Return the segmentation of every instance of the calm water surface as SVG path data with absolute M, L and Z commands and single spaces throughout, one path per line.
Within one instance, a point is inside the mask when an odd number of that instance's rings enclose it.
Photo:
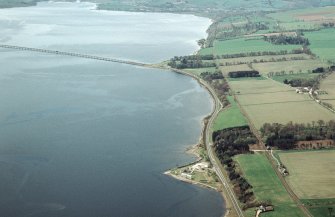
M 186 147 L 197 142 L 201 128 L 201 119 L 211 111 L 212 103 L 208 94 L 193 80 L 184 76 L 164 71 L 76 58 L 0 49 L 0 208 L 1 216 L 10 217 L 138 217 L 173 216 L 218 217 L 223 214 L 223 201 L 218 193 L 180 182 L 162 174 L 167 169 L 190 161 L 194 158 L 183 153 Z M 168 14 L 154 14 L 96 11 L 91 3 L 42 3 L 35 7 L 0 10 L 1 43 L 35 47 L 42 47 L 150 62 L 156 62 L 173 56 L 193 53 L 196 48 L 195 40 L 205 36 L 205 30 L 209 20 L 192 16 Z

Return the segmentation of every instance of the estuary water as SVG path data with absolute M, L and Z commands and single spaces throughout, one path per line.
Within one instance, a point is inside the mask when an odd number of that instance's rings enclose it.
M 200 134 L 202 118 L 211 111 L 212 102 L 208 93 L 195 81 L 188 77 L 166 71 L 71 57 L 4 49 L 0 49 L 0 214 L 5 217 L 187 217 L 220 217 L 224 211 L 224 202 L 220 195 L 216 192 L 180 182 L 162 174 L 165 170 L 191 161 L 195 158 L 184 153 L 189 144 L 195 144 Z M 0 9 L 0 43 L 5 44 L 70 51 L 147 62 L 158 62 L 176 55 L 190 54 L 197 49 L 196 40 L 205 37 L 205 30 L 210 23 L 208 19 L 187 15 L 115 12 L 94 10 L 95 5 L 90 3 L 69 3 L 43 2 L 34 7 L 6 9 Z

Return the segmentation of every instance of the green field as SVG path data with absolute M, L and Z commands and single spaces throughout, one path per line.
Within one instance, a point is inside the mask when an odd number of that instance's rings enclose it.
M 319 60 L 298 60 L 296 61 L 277 62 L 261 63 L 253 63 L 252 66 L 255 70 L 259 71 L 261 74 L 266 75 L 270 72 L 278 72 L 285 71 L 288 75 L 290 71 L 293 71 L 293 73 L 305 73 L 310 72 L 315 69 L 319 67 L 326 67 L 329 65 Z
M 236 39 L 221 41 L 218 40 L 214 41 L 213 47 L 202 49 L 199 52 L 200 55 L 205 55 L 212 54 L 216 55 L 233 54 L 268 51 L 276 52 L 283 51 L 292 51 L 292 50 L 301 48 L 301 46 L 299 45 L 275 45 L 265 41 L 261 38 L 255 39 L 237 38 L 239 39 Z
M 259 77 L 250 77 L 234 78 L 227 78 L 227 80 L 231 82 L 236 81 L 243 81 L 252 80 L 250 81 L 255 80 L 264 80 L 268 79 L 262 76 Z
M 310 213 L 314 216 L 312 217 L 326 217 L 330 216 L 329 213 L 329 208 L 333 208 L 331 209 L 335 210 L 335 205 L 330 206 L 318 207 L 309 208 Z M 331 217 L 334 217 L 335 216 L 334 212 L 333 212 Z
M 314 53 L 319 57 L 324 60 L 327 60 L 335 62 L 335 51 L 334 53 L 335 47 L 335 30 L 334 28 L 332 29 L 327 29 L 319 31 L 310 32 L 306 32 L 305 35 L 309 40 L 311 45 L 309 46 L 313 53 Z
M 220 70 L 225 77 L 228 77 L 228 73 L 234 71 L 248 71 L 253 70 L 246 64 L 242 64 L 240 65 L 223 66 L 219 66 Z
M 303 199 L 302 201 L 308 208 L 314 217 L 326 217 L 330 216 L 329 209 L 330 208 L 334 209 L 331 216 L 335 216 L 335 198 L 331 198 L 333 199 Z
M 316 23 L 311 23 L 300 21 L 295 21 L 297 22 L 280 23 L 279 26 L 282 31 L 286 31 L 303 30 L 312 30 L 319 29 L 320 27 L 320 25 Z
M 290 174 L 287 178 L 288 182 L 297 196 L 302 199 L 312 199 L 335 198 L 335 154 L 335 150 L 327 150 L 323 151 L 316 151 L 294 152 L 281 152 L 278 154 L 282 163 L 286 166 Z
M 236 58 L 222 59 L 217 59 L 216 62 L 224 66 L 227 64 L 234 64 L 245 63 L 264 62 L 274 62 L 279 59 L 284 58 L 285 58 L 288 60 L 291 58 L 299 58 L 310 59 L 312 58 L 308 55 L 304 54 L 288 54 L 284 55 L 277 55 L 259 56 L 253 56 Z M 282 64 L 285 64 L 286 61 L 282 61 Z
M 335 7 L 331 6 L 326 7 L 322 7 L 320 4 L 321 7 L 308 7 L 310 8 L 292 10 L 281 12 L 274 13 L 267 15 L 278 21 L 286 23 L 298 22 L 298 21 L 302 22 L 303 21 L 314 21 L 325 20 L 334 18 L 335 14 Z M 325 4 L 323 5 L 326 5 L 326 1 L 319 1 Z
M 304 216 L 299 209 L 295 204 L 286 191 L 269 162 L 265 155 L 261 154 L 251 154 L 247 155 L 239 155 L 235 157 L 235 158 L 239 165 L 244 176 L 247 180 L 253 187 L 253 190 L 257 200 L 260 201 L 266 201 L 270 200 L 274 206 L 275 211 L 262 214 L 261 216 L 272 217 L 300 217 Z M 252 217 L 255 216 L 255 212 L 253 209 L 249 209 L 246 213 L 248 217 Z
M 301 73 L 297 74 L 291 74 L 279 76 L 274 76 L 270 78 L 281 83 L 283 83 L 283 82 L 285 79 L 289 80 L 296 79 L 312 79 L 319 75 L 320 74 L 314 73 Z
M 319 98 L 323 100 L 322 101 L 332 104 L 335 108 L 335 74 L 334 72 L 333 74 L 329 75 L 326 79 L 321 82 L 321 84 L 320 89 L 325 91 L 328 93 L 324 95 L 320 95 Z
M 236 96 L 240 104 L 248 116 L 258 130 L 264 123 L 280 123 L 285 124 L 291 121 L 299 123 L 303 123 L 315 121 L 322 119 L 326 121 L 334 119 L 334 114 L 321 106 L 314 101 L 307 95 L 296 93 L 294 88 L 288 86 L 269 79 L 263 80 L 258 80 L 244 80 L 229 82 L 229 84 Z
M 244 126 L 248 125 L 247 121 L 243 115 L 240 111 L 239 108 L 234 100 L 234 98 L 230 96 L 227 97 L 230 103 L 230 106 L 219 113 L 213 124 L 213 131 L 221 130 L 223 129 L 235 127 Z

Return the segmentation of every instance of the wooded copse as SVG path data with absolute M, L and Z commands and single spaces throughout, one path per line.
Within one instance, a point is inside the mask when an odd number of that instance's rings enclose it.
M 259 72 L 254 70 L 249 70 L 251 71 L 232 71 L 228 73 L 228 75 L 230 78 L 234 78 L 249 77 L 260 77 L 260 73 Z
M 335 140 L 335 120 L 333 120 L 326 122 L 322 120 L 318 120 L 311 123 L 303 124 L 294 123 L 290 122 L 286 124 L 272 123 L 274 124 L 266 123 L 262 126 L 260 130 L 261 134 L 265 141 L 266 145 L 278 147 L 278 148 L 287 150 L 296 148 L 296 143 L 299 141 L 326 140 L 324 139 Z
M 232 157 L 238 154 L 250 153 L 249 148 L 249 144 L 254 144 L 258 141 L 251 132 L 249 126 L 244 126 L 246 127 L 231 128 L 218 131 L 214 132 L 212 136 L 215 151 L 221 163 L 224 165 L 230 179 L 234 185 L 234 190 L 238 198 L 241 202 L 246 204 L 252 200 L 254 194 L 252 190 L 252 186 L 249 184 L 245 178 L 244 179 L 236 168 L 236 163 L 234 162 Z
M 229 26 L 224 25 L 220 25 L 220 24 L 215 27 L 217 28 L 216 31 L 215 38 L 211 38 L 210 40 L 214 40 L 214 39 L 218 40 L 227 39 L 233 38 L 244 34 L 251 34 L 260 30 L 268 30 L 269 28 L 267 24 L 265 23 L 260 22 L 252 23 L 251 22 L 241 25 L 236 25 L 232 24 Z
M 213 60 L 215 56 L 211 55 L 191 55 L 189 56 L 182 56 L 178 57 L 176 56 L 169 61 L 168 65 L 173 68 L 181 69 L 190 68 L 199 68 L 210 67 L 214 67 L 217 65 L 213 62 L 203 62 L 203 60 Z
M 223 74 L 219 71 L 217 71 L 213 73 L 209 72 L 204 72 L 200 74 L 200 77 L 209 82 L 211 82 L 213 80 L 220 79 L 224 79 L 224 78 Z
M 326 77 L 328 75 L 325 73 L 331 73 L 334 69 L 331 67 L 327 68 L 321 67 L 319 67 L 315 69 L 310 72 L 319 74 L 314 78 L 309 78 L 311 79 L 302 78 L 292 79 L 290 80 L 286 79 L 282 82 L 289 85 L 293 87 L 311 87 L 314 89 L 318 89 L 320 84 L 320 81 Z M 269 77 L 270 76 L 273 74 L 269 73 Z M 282 74 L 280 75 L 285 75 L 285 72 Z
M 226 80 L 220 71 L 217 71 L 213 73 L 209 72 L 204 72 L 200 74 L 200 77 L 206 81 L 212 86 L 216 93 L 219 99 L 224 107 L 228 105 L 229 105 L 229 101 L 227 99 L 227 95 L 230 89 L 228 84 Z
M 285 84 L 287 84 L 293 87 L 312 87 L 319 84 L 317 83 L 319 82 L 317 78 L 306 79 L 304 78 L 299 78 L 297 79 L 292 79 L 290 80 L 286 79 L 282 82 Z
M 287 35 L 282 34 L 278 35 L 264 36 L 264 40 L 276 45 L 285 45 L 289 44 L 302 45 L 308 46 L 310 44 L 308 39 L 303 37 L 303 36 L 298 34 L 293 36 L 294 35 Z

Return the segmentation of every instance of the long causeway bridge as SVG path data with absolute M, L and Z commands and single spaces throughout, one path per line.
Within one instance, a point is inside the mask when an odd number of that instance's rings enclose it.
M 67 52 L 54 50 L 44 49 L 35 48 L 19 46 L 12 45 L 0 44 L 0 48 L 11 49 L 24 51 L 28 51 L 44 53 L 51 54 L 67 56 L 90 59 L 102 61 L 112 62 L 125 64 L 137 66 L 146 67 L 152 67 L 152 65 L 133 61 L 119 59 L 113 58 L 104 57 L 93 55 L 84 54 L 71 52 Z

